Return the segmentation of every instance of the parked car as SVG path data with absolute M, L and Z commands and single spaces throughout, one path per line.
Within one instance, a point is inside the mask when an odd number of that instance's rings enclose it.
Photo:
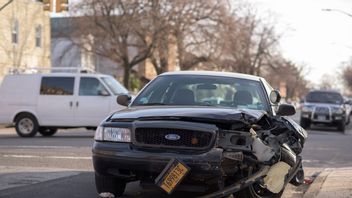
M 300 125 L 304 128 L 309 128 L 311 124 L 323 124 L 329 126 L 336 126 L 339 131 L 345 131 L 345 127 L 349 120 L 349 113 L 346 109 L 346 104 L 345 106 L 344 100 L 341 94 L 336 91 L 331 91 L 319 90 L 317 91 L 311 91 L 306 95 L 304 105 L 303 103 L 300 119 Z
M 116 110 L 123 109 L 123 106 L 116 104 L 116 97 L 120 94 L 128 94 L 127 90 L 111 76 L 98 74 L 70 73 L 50 73 L 46 74 L 20 74 L 8 75 L 4 78 L 0 88 L 0 124 L 15 126 L 17 134 L 22 137 L 30 137 L 35 136 L 38 131 L 44 136 L 49 136 L 55 134 L 58 128 L 84 127 L 91 128 L 96 128 L 99 124 L 101 120 Z
M 111 193 L 115 196 L 121 196 L 125 189 L 126 183 L 138 180 L 144 185 L 158 186 L 170 195 L 174 190 L 184 190 L 205 191 L 209 193 L 204 197 L 223 197 L 233 193 L 238 197 L 280 197 L 287 183 L 298 185 L 302 184 L 304 177 L 300 155 L 307 135 L 306 131 L 291 119 L 285 116 L 296 114 L 294 106 L 286 104 L 279 105 L 280 95 L 278 91 L 272 89 L 265 79 L 255 76 L 241 74 L 221 72 L 196 72 L 186 71 L 165 73 L 152 80 L 131 102 L 129 95 L 118 95 L 117 102 L 121 105 L 129 106 L 128 108 L 117 112 L 106 118 L 96 130 L 93 148 L 93 162 L 95 173 L 95 180 L 98 193 Z
M 346 98 L 348 97 L 344 98 L 344 101 L 346 110 L 347 122 L 347 126 L 350 122 L 352 109 L 352 102 L 351 98 Z

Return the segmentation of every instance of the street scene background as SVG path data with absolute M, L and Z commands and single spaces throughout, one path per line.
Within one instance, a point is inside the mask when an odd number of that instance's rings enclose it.
M 292 118 L 299 124 L 302 107 L 307 93 L 312 90 L 332 90 L 342 94 L 347 105 L 352 105 L 352 55 L 350 39 L 352 16 L 349 2 L 341 0 L 335 1 L 297 1 L 295 5 L 287 1 L 263 0 L 252 1 L 220 0 L 194 1 L 180 0 L 171 1 L 165 0 L 90 0 L 86 1 L 50 0 L 0 0 L 0 84 L 7 75 L 46 73 L 53 72 L 57 69 L 77 68 L 81 71 L 110 75 L 120 83 L 134 96 L 150 81 L 163 72 L 186 70 L 205 70 L 242 73 L 264 77 L 276 89 L 280 91 L 282 98 L 281 102 L 294 105 L 298 111 Z M 0 197 L 97 197 L 92 164 L 92 148 L 94 131 L 85 128 L 69 129 L 61 129 L 53 136 L 45 137 L 38 134 L 33 138 L 19 138 L 13 127 L 0 126 Z M 303 152 L 303 163 L 306 175 L 304 185 L 296 187 L 289 184 L 283 196 L 288 198 L 305 197 L 352 197 L 352 124 L 347 124 L 344 132 L 336 131 L 335 127 L 313 126 L 307 130 L 309 136 Z M 158 190 L 142 189 L 137 181 L 128 185 L 124 197 L 162 197 L 166 194 Z M 178 192 L 173 197 L 194 197 L 190 193 Z

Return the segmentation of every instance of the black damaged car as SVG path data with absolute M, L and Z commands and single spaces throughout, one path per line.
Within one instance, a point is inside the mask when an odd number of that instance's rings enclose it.
M 126 105 L 126 109 L 115 113 L 104 120 L 96 131 L 93 149 L 93 163 L 95 171 L 96 188 L 99 194 L 109 193 L 118 196 L 122 195 L 128 182 L 140 180 L 143 186 L 155 186 L 170 194 L 175 190 L 181 190 L 202 191 L 201 197 L 221 197 L 232 194 L 238 197 L 280 197 L 289 182 L 295 185 L 302 184 L 304 177 L 301 154 L 307 135 L 306 131 L 286 116 L 295 114 L 295 109 L 292 105 L 284 104 L 279 104 L 280 98 L 279 92 L 275 90 L 261 77 L 233 73 L 217 72 L 198 72 L 171 72 L 160 75 L 152 81 L 131 101 L 131 97 L 124 95 L 118 96 L 117 101 L 120 105 Z

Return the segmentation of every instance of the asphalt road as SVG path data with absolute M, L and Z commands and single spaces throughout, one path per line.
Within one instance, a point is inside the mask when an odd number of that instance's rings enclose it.
M 0 197 L 29 197 L 48 198 L 75 197 L 80 198 L 99 197 L 95 191 L 94 178 L 91 160 L 91 148 L 94 132 L 83 129 L 67 130 L 62 130 L 52 137 L 42 137 L 39 135 L 34 138 L 21 138 L 16 135 L 13 129 L 0 129 Z M 352 129 L 352 125 L 349 125 L 345 134 L 338 132 L 333 128 L 327 128 L 315 127 L 309 131 L 309 137 L 307 141 L 303 152 L 304 164 L 305 168 L 319 168 L 352 167 Z M 124 197 L 162 197 L 163 193 L 144 190 L 140 188 L 137 181 L 128 185 Z M 185 197 L 185 193 L 179 193 L 172 197 Z

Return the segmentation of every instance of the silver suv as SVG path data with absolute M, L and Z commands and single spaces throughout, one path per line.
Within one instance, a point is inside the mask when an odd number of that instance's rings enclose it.
M 323 91 L 312 91 L 307 94 L 305 101 L 302 107 L 301 115 L 300 124 L 303 128 L 309 128 L 311 124 L 321 124 L 329 126 L 337 126 L 338 131 L 345 131 L 345 127 L 348 121 L 346 113 L 346 107 L 344 103 L 344 99 L 340 93 L 335 91 Z

